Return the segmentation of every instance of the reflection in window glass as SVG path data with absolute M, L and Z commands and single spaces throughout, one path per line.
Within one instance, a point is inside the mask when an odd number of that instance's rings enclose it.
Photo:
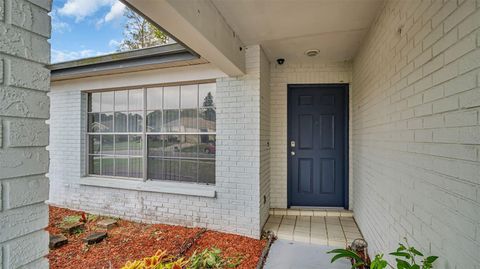
M 128 135 L 115 135 L 115 155 L 127 155 L 129 154 L 128 149 Z
M 200 84 L 199 87 L 199 107 L 215 107 L 215 91 L 216 87 L 215 83 L 211 83 L 207 84 Z
M 130 157 L 129 162 L 129 167 L 130 167 L 129 171 L 129 175 L 130 177 L 139 178 L 143 177 L 143 161 L 142 157 Z
M 111 112 L 107 113 L 105 112 L 100 114 L 101 117 L 100 122 L 100 132 L 112 132 L 113 130 L 113 113 Z
M 115 109 L 113 109 L 114 105 L 114 93 L 112 92 L 103 92 L 101 95 L 101 112 L 111 112 Z
M 147 89 L 147 109 L 149 110 L 162 109 L 163 92 L 163 88 L 162 87 L 158 87 L 156 88 L 151 88 Z
M 89 94 L 89 103 L 88 107 L 89 107 L 88 111 L 91 112 L 100 112 L 101 94 L 102 93 L 93 93 Z
M 100 144 L 101 146 L 100 139 L 100 135 L 90 135 L 89 138 L 89 154 L 100 154 Z
M 161 132 L 162 124 L 162 111 L 160 110 L 156 110 L 152 111 L 148 111 L 147 114 L 147 132 Z
M 128 116 L 127 112 L 115 112 L 114 124 L 115 128 L 114 132 L 127 132 L 127 122 Z
M 101 160 L 102 166 L 102 175 L 113 176 L 114 174 L 114 157 L 110 156 L 102 156 L 102 162 Z
M 164 125 L 162 131 L 165 132 L 178 132 L 180 131 L 179 120 L 179 110 L 164 110 L 164 120 L 163 118 Z
M 128 91 L 129 97 L 128 101 L 129 103 L 129 111 L 140 110 L 144 109 L 143 108 L 143 90 L 141 89 L 137 89 L 139 90 L 130 90 Z
M 188 109 L 186 108 L 196 109 L 197 107 L 198 93 L 198 86 L 196 85 L 184 85 L 186 86 L 181 86 L 181 108 Z
M 87 126 L 88 134 L 88 174 L 123 177 L 194 182 L 208 184 L 215 184 L 216 124 L 215 83 L 201 84 L 112 91 L 88 94 L 88 122 Z M 144 159 L 144 143 L 146 143 L 146 159 Z M 148 174 L 144 176 L 144 168 Z
M 124 90 L 126 91 L 116 91 L 115 94 L 115 111 L 124 111 L 128 110 L 128 91 Z
M 141 111 L 138 111 L 134 112 L 129 112 L 128 123 L 129 127 L 128 131 L 131 132 L 142 132 L 143 122 L 143 112 Z
M 101 130 L 100 118 L 100 114 L 98 113 L 89 113 L 88 116 L 88 131 L 91 132 L 100 132 Z
M 173 87 L 164 87 L 164 99 L 163 108 L 166 109 L 178 109 L 179 107 L 179 101 L 180 93 L 178 85 Z
M 123 177 L 127 177 L 129 176 L 128 169 L 128 157 L 115 157 L 115 176 Z

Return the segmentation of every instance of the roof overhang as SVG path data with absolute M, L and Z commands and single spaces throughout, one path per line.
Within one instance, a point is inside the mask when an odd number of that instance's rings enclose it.
M 171 44 L 143 49 L 117 53 L 65 62 L 50 65 L 49 68 L 51 71 L 51 81 L 57 81 L 80 78 L 105 75 L 147 70 L 209 63 L 204 59 L 200 58 L 198 55 L 191 52 L 179 44 Z

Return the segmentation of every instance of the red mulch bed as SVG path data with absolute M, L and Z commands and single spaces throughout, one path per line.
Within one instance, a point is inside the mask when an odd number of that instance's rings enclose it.
M 194 237 L 202 229 L 159 224 L 146 224 L 123 220 L 118 220 L 118 227 L 109 230 L 107 239 L 95 245 L 87 245 L 81 241 L 85 236 L 96 229 L 95 223 L 103 218 L 99 217 L 87 223 L 85 232 L 73 235 L 66 235 L 68 239 L 68 244 L 54 250 L 50 250 L 48 257 L 50 262 L 50 268 L 56 269 L 96 268 L 100 269 L 121 268 L 128 260 L 135 260 L 154 255 L 159 250 L 165 250 L 172 255 L 177 255 L 181 250 L 182 245 L 189 239 Z M 255 268 L 262 251 L 266 244 L 266 240 L 257 240 L 242 236 L 212 231 L 206 231 L 185 254 L 189 256 L 196 250 L 200 251 L 208 247 L 216 247 L 221 249 L 223 257 L 243 257 L 241 264 L 236 268 L 243 269 L 250 269 Z M 61 230 L 57 227 L 66 216 L 81 215 L 82 212 L 50 206 L 49 225 L 47 229 L 51 234 L 60 234 Z

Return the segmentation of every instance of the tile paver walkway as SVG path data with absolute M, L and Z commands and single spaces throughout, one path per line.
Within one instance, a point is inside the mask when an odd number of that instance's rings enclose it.
M 362 238 L 361 233 L 357 226 L 353 217 L 329 216 L 293 216 L 289 215 L 285 216 L 275 215 L 271 215 L 264 227 L 264 230 L 271 231 L 280 239 L 290 240 L 298 242 L 340 247 L 345 247 L 347 243 L 351 243 L 355 238 Z

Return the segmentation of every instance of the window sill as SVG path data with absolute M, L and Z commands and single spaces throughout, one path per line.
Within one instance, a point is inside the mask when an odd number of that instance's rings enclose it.
M 215 198 L 216 195 L 215 186 L 204 185 L 200 185 L 193 183 L 176 182 L 154 181 L 146 181 L 110 178 L 94 177 L 89 176 L 87 177 L 83 177 L 79 180 L 81 185 L 94 186 L 110 188 L 132 190 L 160 193 L 178 194 L 203 197 Z

